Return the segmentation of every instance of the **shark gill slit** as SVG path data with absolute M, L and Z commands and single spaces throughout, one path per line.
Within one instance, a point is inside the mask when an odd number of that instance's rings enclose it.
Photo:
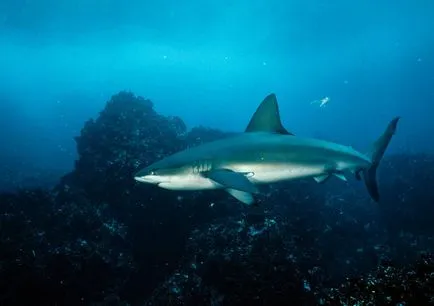
M 198 160 L 193 167 L 193 173 L 198 174 L 209 171 L 212 169 L 211 163 L 209 161 L 205 160 Z

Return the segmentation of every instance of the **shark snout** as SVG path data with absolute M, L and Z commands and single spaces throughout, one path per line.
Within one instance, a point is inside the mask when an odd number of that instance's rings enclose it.
M 159 177 L 151 175 L 147 175 L 143 176 L 135 176 L 134 179 L 139 182 L 143 183 L 156 184 L 161 183 L 161 179 Z

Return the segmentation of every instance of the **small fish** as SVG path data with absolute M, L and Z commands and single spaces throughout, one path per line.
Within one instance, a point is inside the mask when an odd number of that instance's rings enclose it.
M 330 100 L 331 99 L 327 96 L 322 98 L 321 99 L 312 101 L 311 104 L 319 104 L 319 107 L 323 107 L 327 105 Z

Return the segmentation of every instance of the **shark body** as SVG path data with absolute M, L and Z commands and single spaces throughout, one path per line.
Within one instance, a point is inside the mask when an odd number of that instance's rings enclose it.
M 178 152 L 152 164 L 135 174 L 135 180 L 146 183 L 154 184 L 161 188 L 172 190 L 198 190 L 223 189 L 245 204 L 250 205 L 254 203 L 254 194 L 259 193 L 257 185 L 290 180 L 312 177 L 319 183 L 325 182 L 329 178 L 333 176 L 346 180 L 345 176 L 347 172 L 353 173 L 359 181 L 363 177 L 369 193 L 373 200 L 379 201 L 379 194 L 376 179 L 376 169 L 396 129 L 399 117 L 394 118 L 381 136 L 374 144 L 372 152 L 368 154 L 363 154 L 350 147 L 335 143 L 311 138 L 298 137 L 282 127 L 276 96 L 270 93 L 262 102 L 251 119 L 244 133 L 231 137 L 207 143 Z

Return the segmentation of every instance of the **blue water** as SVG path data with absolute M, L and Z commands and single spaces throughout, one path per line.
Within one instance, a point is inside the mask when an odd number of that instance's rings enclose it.
M 32 168 L 67 171 L 71 168 L 76 155 L 73 137 L 79 134 L 85 120 L 96 116 L 110 96 L 121 90 L 129 90 L 154 101 L 156 110 L 162 114 L 180 116 L 190 126 L 203 125 L 233 131 L 242 131 L 261 99 L 270 92 L 277 93 L 285 126 L 296 134 L 319 137 L 352 145 L 362 151 L 379 135 L 389 120 L 396 115 L 403 116 L 398 135 L 388 152 L 433 152 L 434 144 L 430 139 L 434 126 L 433 114 L 434 86 L 434 2 L 428 0 L 408 1 L 291 1 L 266 0 L 254 1 L 125 1 L 45 0 L 35 1 L 1 0 L 0 5 L 0 109 L 2 116 L 0 123 L 0 163 L 12 171 Z M 322 108 L 310 102 L 326 96 L 330 97 L 330 102 Z

